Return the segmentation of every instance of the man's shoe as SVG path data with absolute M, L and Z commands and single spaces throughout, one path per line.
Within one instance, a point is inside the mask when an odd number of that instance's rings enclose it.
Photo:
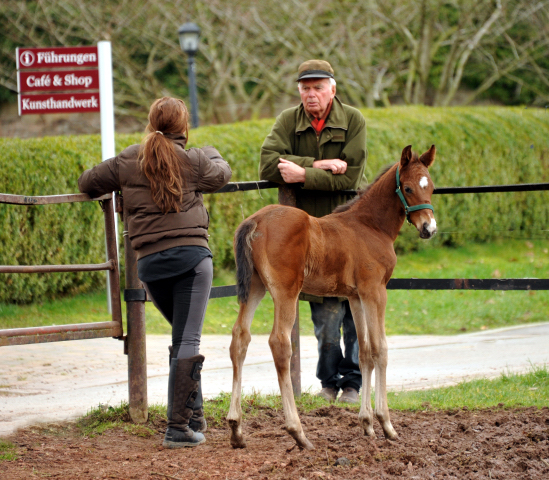
M 323 387 L 321 391 L 317 393 L 317 396 L 324 398 L 327 401 L 331 403 L 335 401 L 337 397 L 337 393 L 338 393 L 337 389 L 332 387 Z
M 355 388 L 351 387 L 345 387 L 342 394 L 339 399 L 338 402 L 343 403 L 349 403 L 354 404 L 359 402 L 359 393 Z

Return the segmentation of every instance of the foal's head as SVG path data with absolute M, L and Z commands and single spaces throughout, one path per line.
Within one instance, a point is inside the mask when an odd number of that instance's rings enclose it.
M 410 145 L 403 149 L 401 158 L 398 167 L 401 191 L 408 207 L 407 215 L 408 221 L 414 225 L 417 229 L 421 238 L 428 239 L 435 235 L 437 229 L 433 210 L 430 206 L 431 202 L 431 196 L 434 190 L 434 185 L 429 174 L 428 168 L 433 164 L 435 157 L 436 150 L 433 144 L 431 148 L 420 156 L 412 152 Z M 415 205 L 423 208 L 415 209 Z

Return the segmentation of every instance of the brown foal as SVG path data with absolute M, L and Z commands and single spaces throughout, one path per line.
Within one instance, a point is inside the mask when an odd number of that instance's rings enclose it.
M 235 253 L 237 268 L 237 286 L 240 309 L 232 334 L 230 353 L 233 366 L 233 386 L 230 410 L 227 417 L 231 428 L 231 445 L 236 448 L 246 447 L 242 431 L 241 389 L 242 369 L 250 338 L 250 326 L 256 309 L 267 289 L 273 298 L 275 311 L 273 328 L 269 340 L 278 378 L 286 420 L 286 429 L 301 448 L 314 448 L 303 432 L 295 404 L 290 376 L 291 341 L 290 335 L 296 314 L 296 305 L 300 291 L 314 295 L 330 297 L 348 297 L 356 327 L 359 346 L 359 362 L 363 380 L 363 390 L 359 419 L 366 435 L 374 436 L 373 413 L 370 400 L 372 371 L 375 367 L 375 413 L 387 438 L 394 439 L 398 437 L 390 421 L 386 391 L 387 344 L 385 330 L 386 287 L 397 261 L 393 245 L 406 217 L 417 229 L 421 238 L 431 238 L 436 232 L 436 223 L 430 201 L 434 186 L 428 171 L 435 158 L 435 145 L 419 157 L 407 146 L 402 153 L 401 160 L 386 170 L 361 194 L 329 215 L 319 218 L 312 217 L 303 211 L 293 207 L 272 205 L 263 208 L 242 222 L 235 235 Z M 400 193 L 396 189 L 400 178 Z

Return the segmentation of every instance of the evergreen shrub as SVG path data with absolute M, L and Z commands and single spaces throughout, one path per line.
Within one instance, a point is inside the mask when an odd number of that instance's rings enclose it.
M 369 158 L 366 171 L 369 181 L 373 180 L 381 168 L 400 159 L 401 150 L 409 143 L 418 154 L 426 151 L 432 143 L 436 145 L 438 155 L 430 173 L 437 187 L 549 182 L 549 115 L 542 110 L 517 108 L 479 107 L 432 108 L 428 107 L 393 107 L 385 109 L 363 110 L 367 125 Z M 0 265 L 102 263 L 105 257 L 103 215 L 97 202 L 64 205 L 32 206 L 0 205 Z M 546 192 L 433 195 L 439 234 L 428 242 L 419 239 L 415 228 L 404 225 L 396 244 L 397 252 L 484 241 L 504 237 L 545 238 L 549 222 L 549 205 Z M 101 162 L 100 135 L 85 135 L 26 139 L 1 138 L 0 192 L 30 195 L 50 195 L 78 192 L 77 179 L 83 170 Z M 203 127 L 190 132 L 190 146 L 214 145 L 232 166 L 234 182 L 258 180 L 259 149 L 274 120 L 264 120 Z M 214 254 L 214 268 L 233 268 L 232 239 L 237 226 L 245 218 L 262 207 L 277 201 L 276 189 L 205 195 L 205 202 L 210 213 L 210 245 Z M 105 287 L 105 272 L 90 273 L 0 274 L 0 302 L 29 302 Z M 143 134 L 117 135 L 117 151 L 141 140 Z

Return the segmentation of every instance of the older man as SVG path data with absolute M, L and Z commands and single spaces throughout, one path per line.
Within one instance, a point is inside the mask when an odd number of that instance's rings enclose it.
M 302 103 L 298 106 L 285 110 L 278 116 L 272 129 L 262 145 L 260 167 L 260 178 L 284 184 L 295 184 L 297 207 L 316 217 L 321 217 L 332 212 L 334 208 L 351 198 L 336 192 L 348 189 L 357 189 L 365 185 L 364 170 L 367 156 L 365 119 L 358 110 L 342 103 L 336 96 L 336 83 L 331 65 L 324 60 L 309 60 L 299 66 L 297 82 Z M 357 403 L 362 380 L 358 362 L 358 347 L 357 336 L 348 301 L 344 298 L 318 297 L 302 295 L 300 299 L 309 300 L 319 355 L 317 374 L 322 386 L 319 396 L 333 402 L 341 389 L 340 402 Z M 344 352 L 340 347 L 341 329 L 343 330 Z

